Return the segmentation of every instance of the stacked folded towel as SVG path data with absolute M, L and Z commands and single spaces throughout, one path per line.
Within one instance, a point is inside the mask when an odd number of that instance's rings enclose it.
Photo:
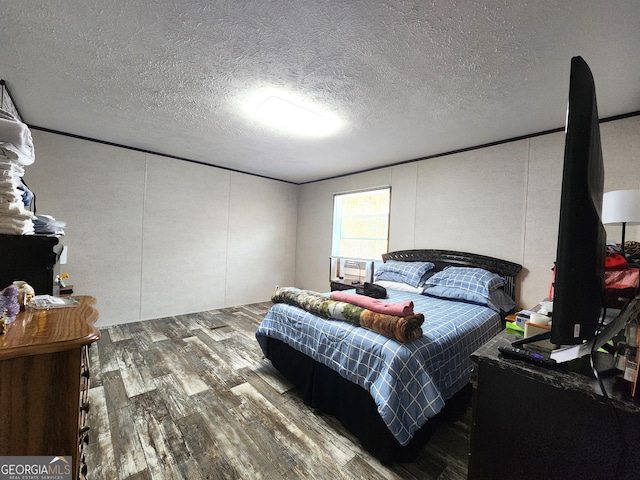
M 4 110 L 0 109 L 0 149 L 4 150 L 7 155 L 18 163 L 25 166 L 31 165 L 35 159 L 35 153 L 31 133 L 27 125 L 20 121 L 12 114 Z
M 17 119 L 10 113 L 0 109 L 0 234 L 17 234 L 21 235 L 34 233 L 34 214 L 25 208 L 30 205 L 33 196 L 22 180 L 24 173 L 24 167 L 33 163 L 35 158 L 34 149 L 30 131 L 26 125 Z

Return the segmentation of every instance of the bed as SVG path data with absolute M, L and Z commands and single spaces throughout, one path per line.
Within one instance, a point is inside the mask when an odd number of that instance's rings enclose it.
M 521 269 L 519 264 L 481 255 L 443 250 L 405 250 L 383 254 L 383 265 L 376 274 L 376 283 L 386 287 L 387 298 L 383 301 L 393 306 L 410 304 L 422 319 L 419 336 L 411 341 L 401 341 L 391 335 L 359 326 L 352 322 L 325 318 L 305 308 L 306 304 L 282 301 L 274 294 L 275 302 L 256 331 L 256 337 L 265 356 L 300 392 L 305 402 L 314 408 L 334 416 L 359 439 L 363 446 L 386 464 L 410 461 L 415 458 L 441 420 L 468 404 L 470 392 L 469 381 L 471 370 L 470 354 L 504 328 L 504 315 L 515 299 L 515 279 Z

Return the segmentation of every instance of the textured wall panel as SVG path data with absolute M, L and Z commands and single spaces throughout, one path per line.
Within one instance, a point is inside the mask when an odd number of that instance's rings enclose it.
M 145 195 L 144 236 L 142 252 L 142 304 L 141 319 L 146 319 L 207 310 L 224 304 L 224 287 L 226 280 L 226 254 L 228 246 L 229 202 L 229 186 L 231 173 L 206 166 L 190 164 L 148 154 Z
M 34 130 L 33 135 L 37 161 L 25 169 L 25 179 L 31 189 L 37 194 L 37 214 L 48 214 L 67 223 L 62 243 L 68 246 L 68 264 L 61 267 L 61 271 L 70 273 L 69 283 L 74 285 L 74 293 L 93 295 L 99 300 L 97 305 L 101 315 L 99 324 L 128 322 L 139 319 L 141 281 L 145 158 L 144 154 Z

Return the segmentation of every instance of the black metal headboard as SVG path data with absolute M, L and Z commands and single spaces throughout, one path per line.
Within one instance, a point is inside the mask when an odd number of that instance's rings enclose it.
M 523 267 L 515 263 L 487 256 L 470 253 L 445 250 L 417 249 L 415 250 L 405 250 L 385 253 L 381 256 L 384 262 L 389 260 L 404 261 L 427 261 L 435 263 L 435 271 L 443 270 L 445 266 L 465 266 L 482 268 L 498 274 L 505 278 L 506 282 L 504 289 L 506 293 L 515 299 L 515 279 Z

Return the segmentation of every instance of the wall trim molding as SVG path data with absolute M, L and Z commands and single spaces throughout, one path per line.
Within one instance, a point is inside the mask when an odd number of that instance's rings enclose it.
M 563 131 L 565 126 L 557 128 L 520 136 L 483 144 L 426 156 L 408 160 L 401 161 L 386 165 L 357 171 L 351 173 L 338 175 L 308 182 L 300 182 L 298 185 L 310 184 L 344 177 L 359 174 L 365 173 L 382 169 L 431 159 L 485 148 L 536 137 Z M 640 111 L 636 111 L 623 114 L 617 115 L 600 119 L 599 123 L 604 123 L 637 116 L 640 116 Z
M 208 163 L 192 159 L 185 157 L 168 154 L 158 152 L 141 148 L 129 146 L 107 141 L 56 130 L 29 124 L 27 125 L 31 129 L 56 134 L 82 140 L 96 143 L 154 155 L 204 166 L 211 167 L 233 172 L 257 177 L 270 180 L 296 185 L 298 184 L 294 182 L 240 170 Z
M 171 155 L 135 147 L 128 146 L 112 142 L 92 138 L 47 128 L 34 125 L 27 125 L 32 129 L 65 136 L 106 145 L 160 156 L 177 160 L 220 169 L 237 173 L 244 174 L 266 179 L 300 186 L 369 172 L 397 166 L 441 157 L 490 147 L 559 132 L 563 131 L 565 127 L 560 127 L 535 133 L 529 134 L 465 148 L 397 162 L 385 165 L 305 182 L 294 182 L 217 165 L 180 156 Z M 640 116 L 640 110 L 601 119 L 599 123 L 604 123 L 633 117 Z

